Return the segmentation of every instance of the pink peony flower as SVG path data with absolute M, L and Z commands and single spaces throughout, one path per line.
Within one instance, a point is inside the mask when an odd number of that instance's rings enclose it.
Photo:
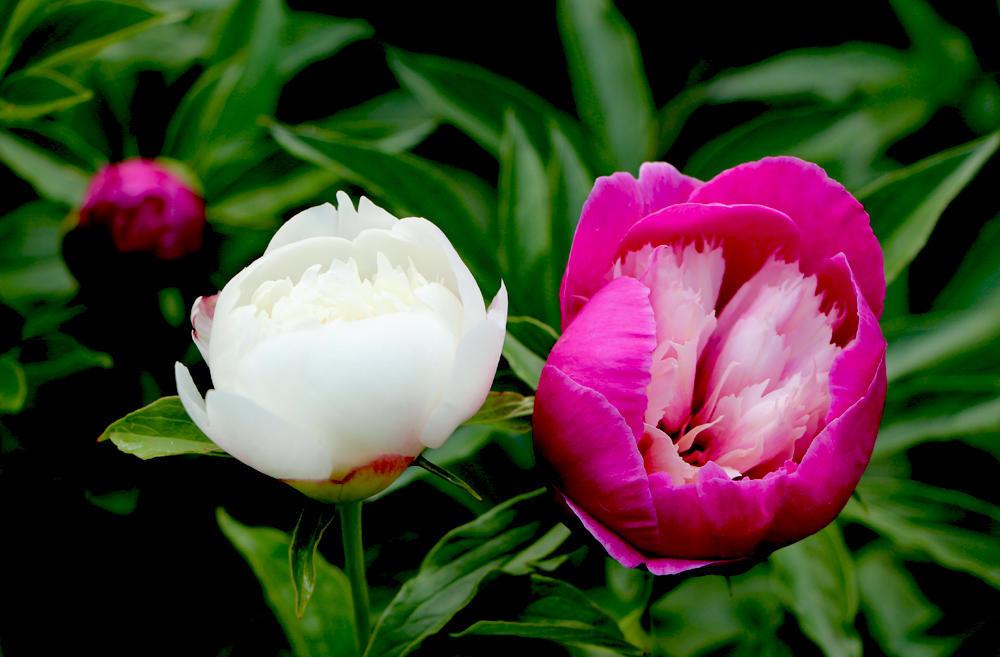
M 200 196 L 176 175 L 155 161 L 136 158 L 105 167 L 94 176 L 87 190 L 84 203 L 79 212 L 80 227 L 107 227 L 116 249 L 121 252 L 149 252 L 164 260 L 171 260 L 195 252 L 201 248 L 205 222 L 204 204 Z
M 537 390 L 534 420 L 536 447 L 555 472 L 566 504 L 615 559 L 630 568 L 643 564 L 654 574 L 669 574 L 758 555 L 806 537 L 831 522 L 847 502 L 869 461 L 886 396 L 885 341 L 878 323 L 885 295 L 882 253 L 862 206 L 819 167 L 788 156 L 742 164 L 703 184 L 662 162 L 643 165 L 638 180 L 623 172 L 598 179 L 583 208 L 560 293 L 564 333 L 550 354 Z

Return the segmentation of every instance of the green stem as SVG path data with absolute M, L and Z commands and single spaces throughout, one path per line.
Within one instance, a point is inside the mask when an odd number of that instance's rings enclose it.
M 356 630 L 359 644 L 359 655 L 363 655 L 370 636 L 370 615 L 362 536 L 362 501 L 340 503 L 341 524 L 345 561 L 345 570 L 351 586 Z

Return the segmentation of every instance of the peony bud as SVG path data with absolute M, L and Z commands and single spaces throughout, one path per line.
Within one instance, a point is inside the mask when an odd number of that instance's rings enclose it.
M 493 381 L 505 335 L 507 295 L 502 285 L 489 310 L 470 272 L 443 233 L 422 217 L 398 219 L 363 197 L 356 211 L 347 195 L 339 193 L 337 210 L 328 203 L 299 213 L 280 228 L 261 257 L 233 278 L 218 295 L 197 299 L 192 312 L 193 338 L 210 368 L 214 387 L 203 399 L 185 366 L 176 364 L 176 379 L 181 401 L 194 422 L 223 449 L 260 472 L 287 482 L 311 497 L 331 503 L 365 498 L 387 487 L 425 447 L 438 447 L 482 405 Z
M 885 293 L 882 253 L 863 207 L 817 166 L 784 156 L 741 165 L 704 184 L 663 163 L 643 165 L 638 179 L 622 173 L 599 179 L 584 206 L 561 289 L 564 332 L 549 356 L 537 390 L 534 420 L 536 446 L 557 475 L 566 504 L 615 559 L 630 567 L 643 564 L 655 574 L 669 574 L 722 562 L 748 559 L 808 536 L 831 522 L 848 500 L 870 459 L 886 395 L 885 340 L 878 324 Z
M 106 166 L 94 176 L 87 190 L 84 203 L 79 212 L 79 226 L 86 229 L 103 228 L 108 230 L 115 247 L 119 252 L 147 252 L 162 260 L 172 260 L 195 252 L 201 248 L 205 223 L 204 203 L 198 194 L 179 177 L 156 161 L 137 158 Z

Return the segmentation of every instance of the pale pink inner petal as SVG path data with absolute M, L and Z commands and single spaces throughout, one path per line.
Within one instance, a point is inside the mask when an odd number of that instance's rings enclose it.
M 698 362 L 716 325 L 715 309 L 724 272 L 723 249 L 707 247 L 700 251 L 694 244 L 684 247 L 664 245 L 653 248 L 649 247 L 629 254 L 615 265 L 612 276 L 628 276 L 638 279 L 650 289 L 650 299 L 656 323 L 657 346 L 653 354 L 652 379 L 647 389 L 648 403 L 644 421 L 652 426 L 661 425 L 666 432 L 675 432 L 685 425 L 691 414 Z
M 648 286 L 657 327 L 651 382 L 647 389 L 646 430 L 640 445 L 648 472 L 664 472 L 676 483 L 692 482 L 701 466 L 712 461 L 732 476 L 761 477 L 800 455 L 819 430 L 830 404 L 829 372 L 841 348 L 832 340 L 835 327 L 841 322 L 836 308 L 826 311 L 815 277 L 803 275 L 797 264 L 771 259 L 737 291 L 724 308 L 716 308 L 725 267 L 722 250 L 709 245 L 702 248 L 692 245 L 647 247 L 624 256 L 609 273 L 610 278 L 630 276 Z

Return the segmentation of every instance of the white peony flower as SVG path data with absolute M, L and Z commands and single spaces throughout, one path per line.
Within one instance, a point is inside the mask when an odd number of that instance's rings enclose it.
M 391 483 L 425 447 L 438 447 L 482 405 L 492 384 L 505 336 L 507 294 L 503 284 L 488 310 L 476 282 L 444 234 L 424 218 L 397 219 L 362 196 L 357 211 L 346 194 L 337 193 L 338 209 L 327 203 L 299 213 L 277 231 L 263 255 L 228 282 L 218 296 L 198 298 L 192 311 L 193 337 L 210 369 L 214 388 L 203 398 L 183 364 L 176 364 L 177 389 L 185 409 L 199 428 L 224 450 L 260 472 L 285 481 L 316 498 L 334 502 L 368 497 Z

